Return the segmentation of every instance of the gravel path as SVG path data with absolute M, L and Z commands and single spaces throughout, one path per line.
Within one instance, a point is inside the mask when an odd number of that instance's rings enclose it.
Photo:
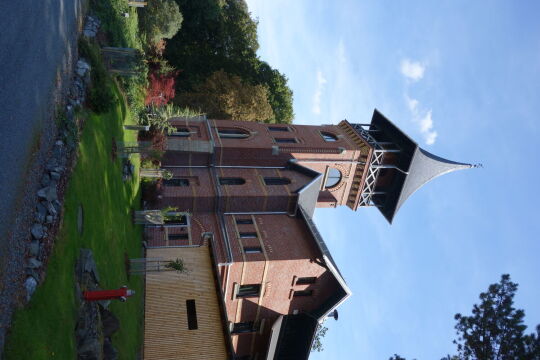
M 68 85 L 73 65 L 76 60 L 76 43 L 82 4 L 85 0 L 18 0 L 14 1 L 0 1 L 0 22 L 3 26 L 0 35 L 0 159 L 0 177 L 1 198 L 0 205 L 0 359 L 3 350 L 5 333 L 10 321 L 13 308 L 17 305 L 24 275 L 23 261 L 29 240 L 29 230 L 34 218 L 34 208 L 43 166 L 56 134 L 54 119 L 56 105 L 63 99 L 65 91 L 62 85 Z

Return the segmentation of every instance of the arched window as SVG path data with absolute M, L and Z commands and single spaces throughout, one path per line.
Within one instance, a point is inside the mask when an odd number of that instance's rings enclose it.
M 291 180 L 287 178 L 279 177 L 265 177 L 264 179 L 265 185 L 286 185 L 291 183 Z
M 245 179 L 241 178 L 231 177 L 220 177 L 219 180 L 220 185 L 241 185 L 245 184 Z
M 335 168 L 330 168 L 328 172 L 327 179 L 326 178 L 325 188 L 331 188 L 336 186 L 341 180 L 342 176 L 341 171 Z
M 189 179 L 185 178 L 172 178 L 170 179 L 163 179 L 163 183 L 165 186 L 169 186 L 186 187 L 190 185 Z
M 334 142 L 338 140 L 337 136 L 329 132 L 321 132 L 321 135 L 326 142 Z
M 242 129 L 236 128 L 222 129 L 224 128 L 218 128 L 218 134 L 220 138 L 246 138 L 250 136 L 249 132 Z

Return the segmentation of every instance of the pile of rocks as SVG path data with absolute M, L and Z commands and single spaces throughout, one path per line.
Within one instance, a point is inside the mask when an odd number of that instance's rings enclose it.
M 109 302 L 89 302 L 82 300 L 82 291 L 99 289 L 99 276 L 96 265 L 94 261 L 92 251 L 87 249 L 81 249 L 79 258 L 76 265 L 77 284 L 76 289 L 77 294 L 77 299 L 80 299 L 77 323 L 75 331 L 77 346 L 77 358 L 81 360 L 96 360 L 100 359 L 107 360 L 116 360 L 118 357 L 118 351 L 113 347 L 111 339 L 112 335 L 120 328 L 120 323 L 113 313 L 107 309 Z
M 85 25 L 83 29 L 83 35 L 86 37 L 91 38 L 95 37 L 98 31 L 101 24 L 100 20 L 96 17 L 88 15 L 86 18 Z
M 67 101 L 71 108 L 75 108 L 85 103 L 86 88 L 90 83 L 90 73 L 91 67 L 85 59 L 80 58 L 77 62 L 76 67 L 75 75 L 73 79 L 72 83 L 70 87 Z
M 60 217 L 62 209 L 62 203 L 59 197 L 58 192 L 60 185 L 66 172 L 66 168 L 72 149 L 68 149 L 63 140 L 58 139 L 53 147 L 52 153 L 45 167 L 43 175 L 40 183 L 42 188 L 37 191 L 38 202 L 35 208 L 35 212 L 34 223 L 30 229 L 31 239 L 28 248 L 28 255 L 26 267 L 26 271 L 27 277 L 25 281 L 27 300 L 32 296 L 38 283 L 41 279 L 43 262 L 46 258 L 47 254 L 47 248 L 50 232 L 54 229 Z
M 78 136 L 78 125 L 74 115 L 75 108 L 84 103 L 85 99 L 87 86 L 90 81 L 90 65 L 83 59 L 78 59 L 75 72 L 69 90 L 65 114 L 65 120 L 61 124 L 56 141 L 52 149 L 51 154 L 44 168 L 40 183 L 41 187 L 37 192 L 37 203 L 35 209 L 34 223 L 30 229 L 31 240 L 28 246 L 28 256 L 26 266 L 26 277 L 24 285 L 28 302 L 42 278 L 44 270 L 42 266 L 52 245 L 52 237 L 61 217 L 62 205 L 62 200 L 60 195 L 67 180 L 67 171 L 71 166 L 74 152 L 77 145 L 76 141 Z

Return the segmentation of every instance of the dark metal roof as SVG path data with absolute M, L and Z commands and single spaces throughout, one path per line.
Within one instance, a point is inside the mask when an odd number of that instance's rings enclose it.
M 272 360 L 306 360 L 309 358 L 312 343 L 317 331 L 318 324 L 317 319 L 305 314 L 300 314 L 296 315 L 287 315 L 283 316 L 278 339 Z
M 431 180 L 441 175 L 457 170 L 472 168 L 471 164 L 460 163 L 448 160 L 434 155 L 423 149 L 400 129 L 375 108 L 371 124 L 380 131 L 373 134 L 377 141 L 382 142 L 389 141 L 394 143 L 401 151 L 397 157 L 395 165 L 406 173 L 395 171 L 393 182 L 387 191 L 386 197 L 375 197 L 379 209 L 386 219 L 391 223 L 396 213 L 408 198 L 416 191 Z

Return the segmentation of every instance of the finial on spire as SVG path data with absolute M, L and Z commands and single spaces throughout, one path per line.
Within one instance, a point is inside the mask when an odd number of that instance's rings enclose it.
M 476 163 L 478 164 L 474 164 L 473 163 L 472 168 L 483 168 L 483 164 L 481 163 Z

